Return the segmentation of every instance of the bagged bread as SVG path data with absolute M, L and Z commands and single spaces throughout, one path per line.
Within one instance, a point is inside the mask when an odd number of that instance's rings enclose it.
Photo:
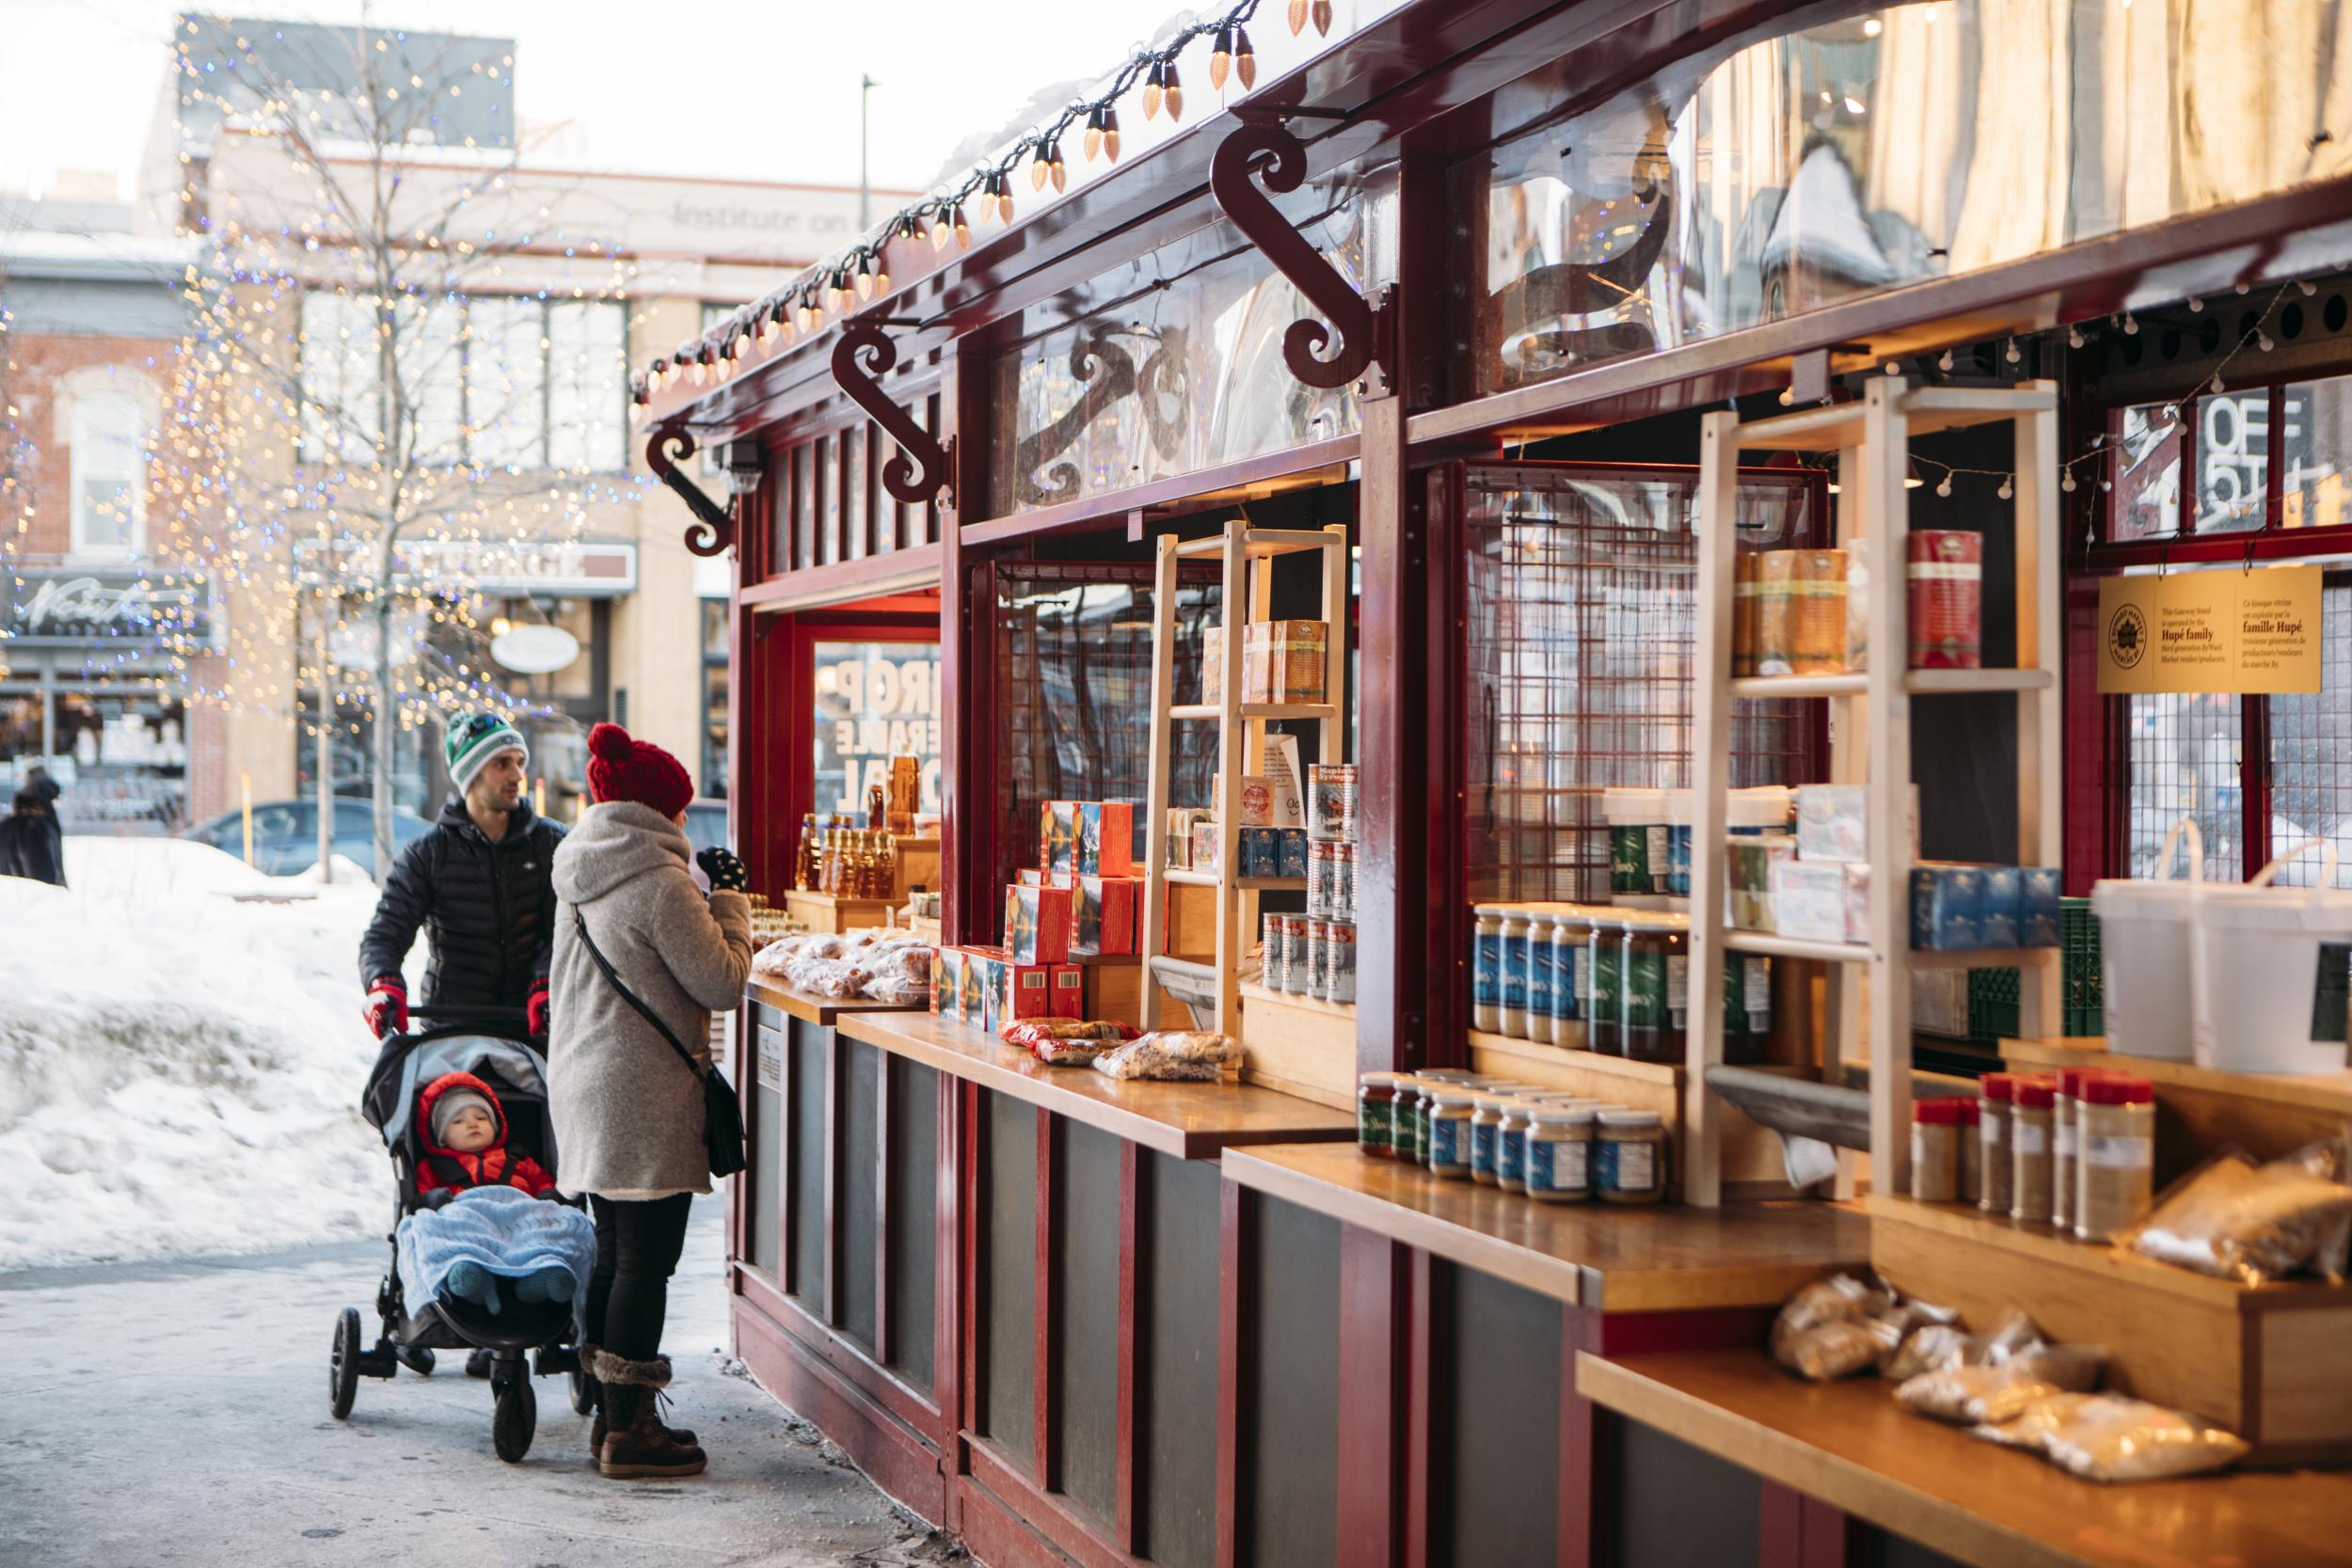
M 1096 1059 L 1093 1065 L 1112 1077 L 1205 1082 L 1220 1079 L 1224 1064 L 1239 1057 L 1239 1046 L 1222 1034 L 1184 1031 L 1159 1031 L 1140 1037 Z
M 1190 1062 L 1205 1062 L 1219 1065 L 1239 1059 L 1240 1050 L 1236 1042 L 1220 1033 L 1197 1031 L 1158 1031 L 1139 1037 L 1168 1059 Z
M 2095 1387 L 2104 1370 L 2106 1352 L 2099 1347 L 2040 1345 L 1994 1363 L 1952 1365 L 1923 1372 L 1904 1381 L 1896 1393 L 1899 1402 L 1914 1411 L 1947 1420 L 1997 1424 L 2015 1418 L 2038 1402 L 2062 1392 L 2083 1392 Z
M 2345 1275 L 2347 1245 L 2352 1245 L 2352 1188 L 2343 1184 L 2341 1154 L 2334 1145 L 2314 1145 L 2288 1158 L 2261 1164 L 2235 1148 L 2215 1155 L 2171 1187 L 2128 1241 L 2132 1248 L 2144 1256 L 2204 1274 L 2259 1284 L 2306 1271 L 2337 1284 Z
M 2244 1455 L 2249 1446 L 2233 1433 L 2205 1425 L 2179 1412 L 2143 1402 L 2108 1394 L 2070 1406 L 2049 1418 L 2040 1442 L 2041 1451 L 2053 1463 L 2083 1479 L 2110 1482 L 2190 1476 L 2224 1467 Z
M 1950 1323 L 1931 1323 L 1913 1330 L 1882 1370 L 1887 1378 L 1903 1381 L 1926 1372 L 1984 1361 L 1985 1341 Z
M 1816 1280 L 1799 1289 L 1785 1302 L 1775 1321 L 1772 1335 L 1775 1342 L 1829 1323 L 1875 1315 L 1887 1309 L 1891 1303 L 1887 1294 L 1849 1275 L 1837 1275 Z
M 1000 1026 L 1000 1039 L 1025 1049 L 1043 1038 L 1117 1042 L 1138 1037 L 1139 1031 L 1120 1021 L 1085 1021 L 1061 1017 L 1048 1017 L 1035 1019 L 1009 1021 Z
M 1970 1430 L 1972 1435 L 1999 1444 L 2040 1453 L 2050 1432 L 2058 1426 L 2075 1418 L 2078 1412 L 2108 1396 L 2076 1392 L 2058 1392 L 2031 1402 L 2008 1421 L 1981 1423 Z
M 1826 1381 L 1874 1369 L 1895 1354 L 1903 1338 L 1899 1323 L 1889 1317 L 1833 1320 L 1776 1338 L 1773 1354 L 1779 1364 L 1810 1381 Z

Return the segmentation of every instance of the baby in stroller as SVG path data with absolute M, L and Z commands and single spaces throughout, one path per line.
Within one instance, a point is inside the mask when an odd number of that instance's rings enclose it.
M 577 1210 L 562 1206 L 553 1178 L 526 1153 L 508 1149 L 508 1124 L 502 1104 L 491 1085 L 469 1072 L 454 1071 L 441 1074 L 419 1093 L 415 1114 L 421 1151 L 415 1178 L 421 1210 L 402 1221 L 405 1256 L 418 1258 L 421 1275 L 439 1264 L 435 1294 L 469 1302 L 494 1315 L 506 1304 L 502 1291 L 519 1303 L 569 1303 L 594 1265 L 594 1224 Z M 510 1193 L 551 1201 L 547 1209 L 518 1210 Z M 446 1212 L 460 1199 L 466 1199 L 463 1213 Z

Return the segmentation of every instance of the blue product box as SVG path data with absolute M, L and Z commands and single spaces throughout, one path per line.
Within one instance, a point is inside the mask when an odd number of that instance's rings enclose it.
M 1242 875 L 1254 878 L 1272 878 L 1280 875 L 1280 850 L 1279 829 L 1254 827 L 1242 830 Z
M 1985 868 L 1976 866 L 1938 865 L 1915 867 L 1912 873 L 1912 947 L 1931 951 L 1969 951 L 1985 946 L 1981 933 L 1985 891 Z
M 1984 948 L 2012 948 L 2018 946 L 2022 898 L 2022 874 L 2018 867 L 1992 866 L 1983 869 L 1983 901 L 1979 922 L 1979 946 Z
M 2020 870 L 2021 885 L 2018 933 L 2019 945 L 2033 947 L 2055 947 L 2062 944 L 2062 933 L 2060 909 L 2061 871 L 2056 867 L 2026 867 Z
M 1308 857 L 1308 836 L 1304 828 L 1283 828 L 1274 830 L 1279 836 L 1279 868 L 1277 874 L 1282 877 L 1304 879 L 1309 875 Z

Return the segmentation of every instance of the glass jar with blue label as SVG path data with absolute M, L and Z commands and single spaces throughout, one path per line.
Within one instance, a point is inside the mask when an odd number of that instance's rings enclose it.
M 1501 942 L 1501 994 L 1498 1021 L 1498 1032 L 1512 1038 L 1527 1038 L 1527 1006 L 1528 914 L 1525 909 L 1507 907 L 1502 911 Z
M 1472 1027 L 1489 1033 L 1499 1030 L 1502 990 L 1502 908 L 1496 904 L 1474 905 L 1474 922 L 1471 949 Z
M 1530 1196 L 1539 1202 L 1574 1203 L 1590 1201 L 1593 1194 L 1592 1168 L 1596 1111 L 1591 1105 L 1553 1103 L 1536 1107 L 1527 1137 L 1527 1190 Z
M 1505 1112 L 1511 1102 L 1511 1095 L 1499 1092 L 1482 1092 L 1475 1095 L 1470 1128 L 1471 1144 L 1470 1175 L 1474 1182 L 1495 1186 L 1499 1180 L 1499 1132 Z
M 1621 990 L 1628 919 L 1622 912 L 1596 911 L 1588 927 L 1584 948 L 1586 1050 L 1604 1054 L 1621 1056 L 1625 1054 L 1625 1032 L 1621 1007 Z
M 1552 966 L 1549 1040 L 1554 1047 L 1581 1050 L 1586 1044 L 1585 1013 L 1590 983 L 1585 949 L 1592 915 L 1588 909 L 1571 905 L 1553 916 L 1551 943 Z
M 1662 791 L 1666 856 L 1664 893 L 1673 897 L 1689 898 L 1691 892 L 1694 795 L 1689 788 Z
M 1526 1189 L 1525 1169 L 1526 1134 L 1536 1103 L 1530 1098 L 1514 1094 L 1506 1100 L 1497 1127 L 1496 1139 L 1496 1184 L 1503 1190 L 1525 1193 Z
M 1527 921 L 1526 952 L 1527 989 L 1526 1001 L 1526 1038 L 1538 1043 L 1549 1043 L 1552 1013 L 1555 1004 L 1553 941 L 1556 918 L 1552 910 L 1544 906 L 1529 906 L 1523 912 Z
M 1468 1180 L 1471 1173 L 1472 1122 L 1477 1096 L 1465 1088 L 1449 1085 L 1433 1095 L 1427 1122 L 1429 1171 L 1439 1177 Z

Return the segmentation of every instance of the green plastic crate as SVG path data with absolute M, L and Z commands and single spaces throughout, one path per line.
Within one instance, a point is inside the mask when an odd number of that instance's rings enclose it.
M 2061 899 L 2062 996 L 2060 1008 L 2062 1032 L 2066 1037 L 2093 1037 L 2104 1033 L 2102 964 L 2099 927 L 2087 898 Z M 1981 1040 L 2016 1037 L 2020 1021 L 2020 975 L 2015 968 L 1975 969 L 1968 972 L 1968 1015 L 1971 1037 Z

